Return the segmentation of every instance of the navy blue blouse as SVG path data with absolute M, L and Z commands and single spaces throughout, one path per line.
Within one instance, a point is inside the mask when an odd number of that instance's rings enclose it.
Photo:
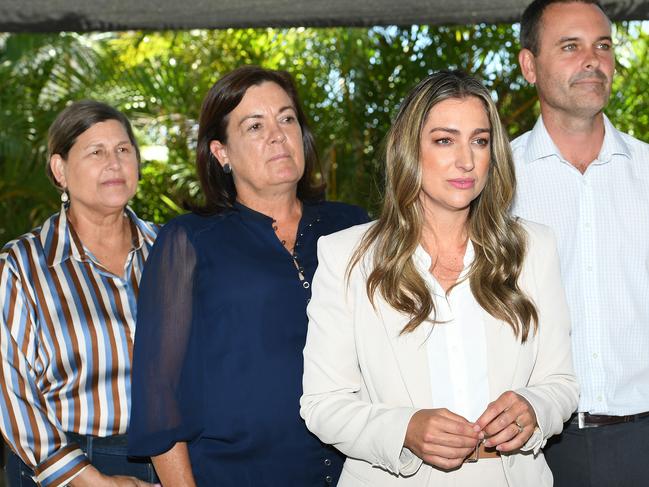
M 336 485 L 344 457 L 309 433 L 299 415 L 299 400 L 302 390 L 303 356 L 307 327 L 306 307 L 311 295 L 310 284 L 317 265 L 316 244 L 319 237 L 368 221 L 367 214 L 360 208 L 334 202 L 304 203 L 293 256 L 286 250 L 276 236 L 271 218 L 238 204 L 234 210 L 210 218 L 189 214 L 174 219 L 162 229 L 150 254 L 140 285 L 133 364 L 131 423 L 129 429 L 129 455 L 148 456 L 164 453 L 177 442 L 187 442 L 192 466 L 198 487 L 293 486 L 300 487 Z

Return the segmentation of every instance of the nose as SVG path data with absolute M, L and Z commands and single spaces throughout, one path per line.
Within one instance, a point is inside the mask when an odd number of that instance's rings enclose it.
M 596 46 L 594 46 L 587 50 L 585 55 L 583 64 L 585 69 L 590 70 L 594 70 L 600 67 L 600 60 Z
M 107 161 L 107 167 L 111 169 L 117 169 L 121 167 L 121 154 L 115 151 L 107 151 L 107 157 L 106 155 Z
M 285 133 L 282 127 L 279 123 L 275 123 L 272 127 L 269 136 L 270 143 L 281 143 L 285 142 L 287 138 Z
M 470 143 L 466 143 L 462 144 L 458 144 L 458 150 L 456 156 L 456 161 L 455 166 L 460 169 L 466 172 L 470 171 L 475 167 L 474 154 Z

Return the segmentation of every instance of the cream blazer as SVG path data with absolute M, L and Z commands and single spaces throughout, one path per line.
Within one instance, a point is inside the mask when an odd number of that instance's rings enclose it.
M 439 479 L 448 474 L 421 461 L 403 445 L 408 422 L 417 409 L 432 408 L 432 385 L 430 380 L 424 326 L 409 334 L 399 335 L 408 318 L 394 310 L 377 294 L 374 308 L 365 293 L 367 266 L 356 266 L 346 282 L 347 263 L 360 240 L 372 223 L 368 223 L 321 238 L 318 245 L 318 268 L 313 280 L 312 298 L 308 307 L 309 325 L 304 355 L 305 362 L 301 414 L 308 428 L 324 442 L 335 446 L 348 457 L 338 485 L 344 487 L 434 486 Z M 541 225 L 523 222 L 527 235 L 527 254 L 519 281 L 521 288 L 533 299 L 539 314 L 539 332 L 522 344 L 515 337 L 510 326 L 485 313 L 489 389 L 490 401 L 495 400 L 503 391 L 514 390 L 530 402 L 536 414 L 539 428 L 519 452 L 500 456 L 510 487 L 544 487 L 553 485 L 553 477 L 540 450 L 550 436 L 560 433 L 564 422 L 577 407 L 578 387 L 572 365 L 569 316 L 561 281 L 555 240 L 551 230 Z

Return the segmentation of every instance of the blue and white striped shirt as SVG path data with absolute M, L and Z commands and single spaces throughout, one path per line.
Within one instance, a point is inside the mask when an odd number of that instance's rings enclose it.
M 128 256 L 122 276 L 117 276 L 103 268 L 81 242 L 63 210 L 46 221 L 43 226 L 7 244 L 0 254 L 0 427 L 7 442 L 25 463 L 34 469 L 37 482 L 46 487 L 65 485 L 89 463 L 83 452 L 66 438 L 66 432 L 104 437 L 126 432 L 129 420 L 131 363 L 138 285 L 145 261 L 159 228 L 137 218 L 128 208 L 134 245 Z
M 517 191 L 513 212 L 519 216 L 551 226 L 557 235 L 563 280 L 571 313 L 573 354 L 581 393 L 578 410 L 594 414 L 625 415 L 649 411 L 649 145 L 615 129 L 605 116 L 605 135 L 600 153 L 583 174 L 563 158 L 540 119 L 532 130 L 512 142 L 516 165 Z

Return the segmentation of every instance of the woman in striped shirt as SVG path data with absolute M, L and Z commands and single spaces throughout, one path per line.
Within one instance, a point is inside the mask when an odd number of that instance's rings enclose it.
M 49 156 L 48 175 L 61 192 L 62 208 L 40 227 L 6 245 L 0 255 L 0 428 L 10 448 L 6 467 L 9 486 L 150 486 L 156 479 L 151 465 L 145 462 L 135 463 L 127 461 L 125 435 L 129 421 L 131 360 L 138 285 L 144 263 L 158 231 L 157 227 L 141 220 L 126 206 L 137 189 L 140 153 L 129 122 L 124 115 L 108 105 L 94 101 L 80 101 L 72 104 L 61 113 L 50 128 L 48 148 Z

